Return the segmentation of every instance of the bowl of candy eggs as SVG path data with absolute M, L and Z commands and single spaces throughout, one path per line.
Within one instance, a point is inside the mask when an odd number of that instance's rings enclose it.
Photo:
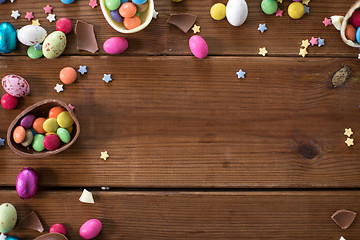
M 100 0 L 100 5 L 104 16 L 107 21 L 113 28 L 119 32 L 124 33 L 133 33 L 138 32 L 142 30 L 149 25 L 153 17 L 154 7 L 154 0 L 131 0 L 133 1 L 125 0 Z
M 360 1 L 356 1 L 351 7 L 345 16 L 342 22 L 340 32 L 342 40 L 349 46 L 353 47 L 360 48 Z
M 20 113 L 11 123 L 8 129 L 7 136 L 7 142 L 11 150 L 20 156 L 32 158 L 40 158 L 45 157 L 59 153 L 69 148 L 77 139 L 80 133 L 80 125 L 72 109 L 68 105 L 61 101 L 52 99 L 46 99 L 32 105 Z

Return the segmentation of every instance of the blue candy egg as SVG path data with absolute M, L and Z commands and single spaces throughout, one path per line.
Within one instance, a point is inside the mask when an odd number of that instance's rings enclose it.
M 140 4 L 138 5 L 146 3 L 148 1 L 146 0 L 133 0 L 132 2 L 135 4 Z
M 358 27 L 356 31 L 356 39 L 359 44 L 360 42 L 360 27 Z
M 119 11 L 119 7 L 118 9 L 111 11 L 110 10 L 110 15 L 113 21 L 114 20 L 115 22 L 122 23 L 124 19 L 120 14 Z
M 3 53 L 9 53 L 13 52 L 16 48 L 17 40 L 17 34 L 16 30 L 12 24 L 7 22 L 4 22 L 0 24 L 0 52 Z
M 20 240 L 20 238 L 13 236 L 9 236 L 5 239 L 8 240 Z
M 74 2 L 76 0 L 61 0 L 62 3 L 66 4 L 70 4 Z

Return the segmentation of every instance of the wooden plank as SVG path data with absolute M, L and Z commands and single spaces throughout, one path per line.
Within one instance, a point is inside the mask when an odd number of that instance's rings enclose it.
M 54 1 L 48 4 L 54 7 L 53 11 L 58 19 L 62 17 L 67 17 L 73 20 L 79 19 L 94 24 L 99 46 L 102 50 L 97 54 L 104 54 L 102 47 L 105 40 L 114 36 L 122 36 L 127 38 L 129 42 L 129 48 L 124 55 L 191 55 L 188 45 L 188 39 L 194 34 L 190 33 L 184 34 L 173 26 L 169 25 L 166 21 L 171 13 L 177 13 L 186 12 L 198 15 L 197 24 L 201 26 L 201 35 L 208 42 L 210 55 L 257 55 L 260 47 L 267 47 L 270 56 L 298 56 L 301 40 L 309 39 L 313 36 L 324 38 L 326 46 L 321 48 L 315 47 L 309 47 L 310 56 L 343 56 L 357 58 L 358 49 L 347 47 L 340 39 L 339 32 L 332 27 L 326 27 L 322 24 L 323 18 L 335 15 L 344 15 L 352 4 L 354 0 L 345 0 L 341 1 L 329 0 L 325 4 L 321 1 L 313 1 L 309 3 L 311 13 L 299 20 L 292 20 L 286 13 L 287 6 L 292 1 L 285 1 L 281 7 L 285 12 L 283 17 L 268 16 L 261 12 L 259 1 L 248 1 L 249 15 L 245 25 L 238 27 L 232 27 L 226 20 L 220 21 L 215 21 L 210 17 L 209 10 L 212 5 L 217 2 L 227 3 L 227 0 L 215 1 L 184 1 L 180 3 L 174 3 L 169 0 L 157 0 L 154 5 L 159 13 L 158 19 L 153 20 L 149 27 L 142 32 L 130 35 L 121 34 L 112 29 L 106 22 L 102 15 L 100 7 L 93 9 L 88 6 L 88 1 L 76 1 L 72 4 L 68 5 L 63 4 L 59 1 Z M 27 11 L 33 11 L 35 16 L 47 30 L 49 33 L 55 30 L 55 22 L 49 23 L 42 8 L 47 4 L 40 0 L 20 2 L 1 4 L 0 15 L 3 21 L 8 21 L 18 28 L 30 23 L 24 18 Z M 89 55 L 89 53 L 76 50 L 75 34 L 71 33 L 68 37 L 68 44 L 65 54 L 70 55 Z M 17 10 L 23 15 L 17 20 L 10 18 L 11 10 Z M 268 30 L 262 34 L 257 30 L 259 23 L 267 23 Z M 26 55 L 26 46 L 22 46 L 14 54 L 21 55 Z
M 342 230 L 329 218 L 337 209 L 348 209 L 358 213 L 360 209 L 358 204 L 360 196 L 359 191 L 335 192 L 215 192 L 208 193 L 170 192 L 102 192 L 94 191 L 95 205 L 84 204 L 78 201 L 81 191 L 49 191 L 39 192 L 33 199 L 24 201 L 18 198 L 15 191 L 0 191 L 1 202 L 11 202 L 17 208 L 19 220 L 32 210 L 37 212 L 47 232 L 54 223 L 62 223 L 67 227 L 69 240 L 79 239 L 78 231 L 82 223 L 92 218 L 97 218 L 103 222 L 103 229 L 97 239 L 277 239 L 281 240 L 296 239 L 333 239 L 339 240 L 341 235 L 348 239 L 356 239 L 360 233 L 360 228 L 358 219 L 346 230 Z M 32 239 L 40 233 L 18 229 L 10 233 L 19 236 L 26 240 Z
M 99 186 L 138 187 L 360 187 L 360 169 L 358 144 L 349 148 L 345 144 L 344 128 L 349 127 L 353 128 L 355 141 L 360 127 L 358 73 L 354 72 L 351 81 L 341 88 L 332 90 L 329 78 L 342 64 L 348 64 L 355 69 L 359 66 L 357 60 L 316 58 L 303 60 L 296 58 L 211 57 L 201 61 L 187 57 L 66 57 L 51 61 L 46 60 L 32 61 L 26 57 L 0 58 L 1 74 L 17 73 L 29 80 L 32 94 L 20 100 L 20 105 L 16 110 L 8 111 L 0 108 L 0 137 L 6 136 L 7 127 L 19 112 L 31 104 L 47 98 L 54 98 L 73 104 L 81 125 L 81 133 L 77 142 L 68 151 L 46 159 L 24 159 L 13 154 L 8 147 L 0 148 L 0 159 L 2 163 L 1 185 L 13 186 L 18 172 L 25 166 L 32 166 L 39 171 L 42 186 Z M 66 86 L 64 92 L 57 94 L 53 88 L 59 82 L 58 75 L 61 67 L 87 65 L 88 73 L 77 80 L 75 84 Z M 113 81 L 108 84 L 101 80 L 104 73 L 112 73 Z M 247 72 L 245 79 L 238 80 L 235 73 L 240 68 Z M 100 159 L 100 151 L 109 151 L 110 157 L 106 162 Z

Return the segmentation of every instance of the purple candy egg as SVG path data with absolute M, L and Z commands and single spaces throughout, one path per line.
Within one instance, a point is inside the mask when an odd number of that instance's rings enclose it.
M 20 123 L 20 125 L 26 129 L 30 128 L 32 126 L 34 121 L 36 117 L 33 115 L 25 115 L 27 116 L 23 117 Z
M 0 4 L 6 3 L 5 2 L 6 0 L 0 0 Z
M 115 22 L 122 23 L 124 19 L 120 14 L 119 11 L 119 7 L 118 9 L 111 11 L 110 10 L 110 15 L 113 21 L 114 20 Z
M 35 194 L 38 188 L 38 176 L 36 172 L 33 168 L 27 167 L 20 171 L 17 177 L 16 184 L 16 190 L 20 197 L 20 198 L 24 199 L 28 199 L 32 198 Z

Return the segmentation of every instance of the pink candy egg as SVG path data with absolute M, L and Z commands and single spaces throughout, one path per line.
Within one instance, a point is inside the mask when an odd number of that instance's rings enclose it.
M 106 52 L 110 54 L 118 54 L 124 52 L 128 47 L 128 43 L 126 39 L 121 37 L 111 37 L 104 42 L 103 47 Z
M 33 197 L 37 191 L 38 187 L 38 176 L 36 172 L 33 168 L 27 167 L 20 171 L 17 177 L 16 184 L 16 190 L 20 197 L 20 198 L 25 199 L 29 199 Z
M 64 32 L 62 33 L 67 34 L 71 32 L 72 28 L 72 23 L 70 19 L 66 18 L 60 18 L 56 23 L 56 30 L 59 31 Z
M 50 135 L 46 135 L 43 141 L 44 146 L 47 150 L 52 151 L 57 149 L 60 145 L 60 140 L 58 136 L 54 134 L 48 134 Z
M 352 15 L 349 19 L 350 24 L 351 24 L 356 28 L 360 27 L 360 10 L 355 10 Z
M 49 233 L 59 233 L 65 236 L 67 232 L 65 226 L 59 223 L 55 224 L 50 227 Z
M 25 79 L 20 76 L 16 75 L 6 75 L 2 80 L 2 85 L 5 91 L 9 94 L 15 97 L 22 97 L 27 96 L 30 92 L 30 87 L 28 83 Z
M 18 104 L 18 98 L 10 95 L 10 94 L 7 93 L 3 95 L 1 99 L 1 104 L 5 109 L 10 110 L 16 108 Z
M 190 49 L 194 56 L 201 59 L 201 58 L 205 58 L 208 54 L 208 48 L 207 44 L 204 39 L 201 36 L 195 35 L 191 37 L 189 41 L 189 45 Z
M 79 231 L 80 236 L 84 239 L 86 240 L 95 238 L 100 232 L 102 228 L 102 223 L 97 219 L 91 219 L 87 221 L 81 226 L 81 227 Z

